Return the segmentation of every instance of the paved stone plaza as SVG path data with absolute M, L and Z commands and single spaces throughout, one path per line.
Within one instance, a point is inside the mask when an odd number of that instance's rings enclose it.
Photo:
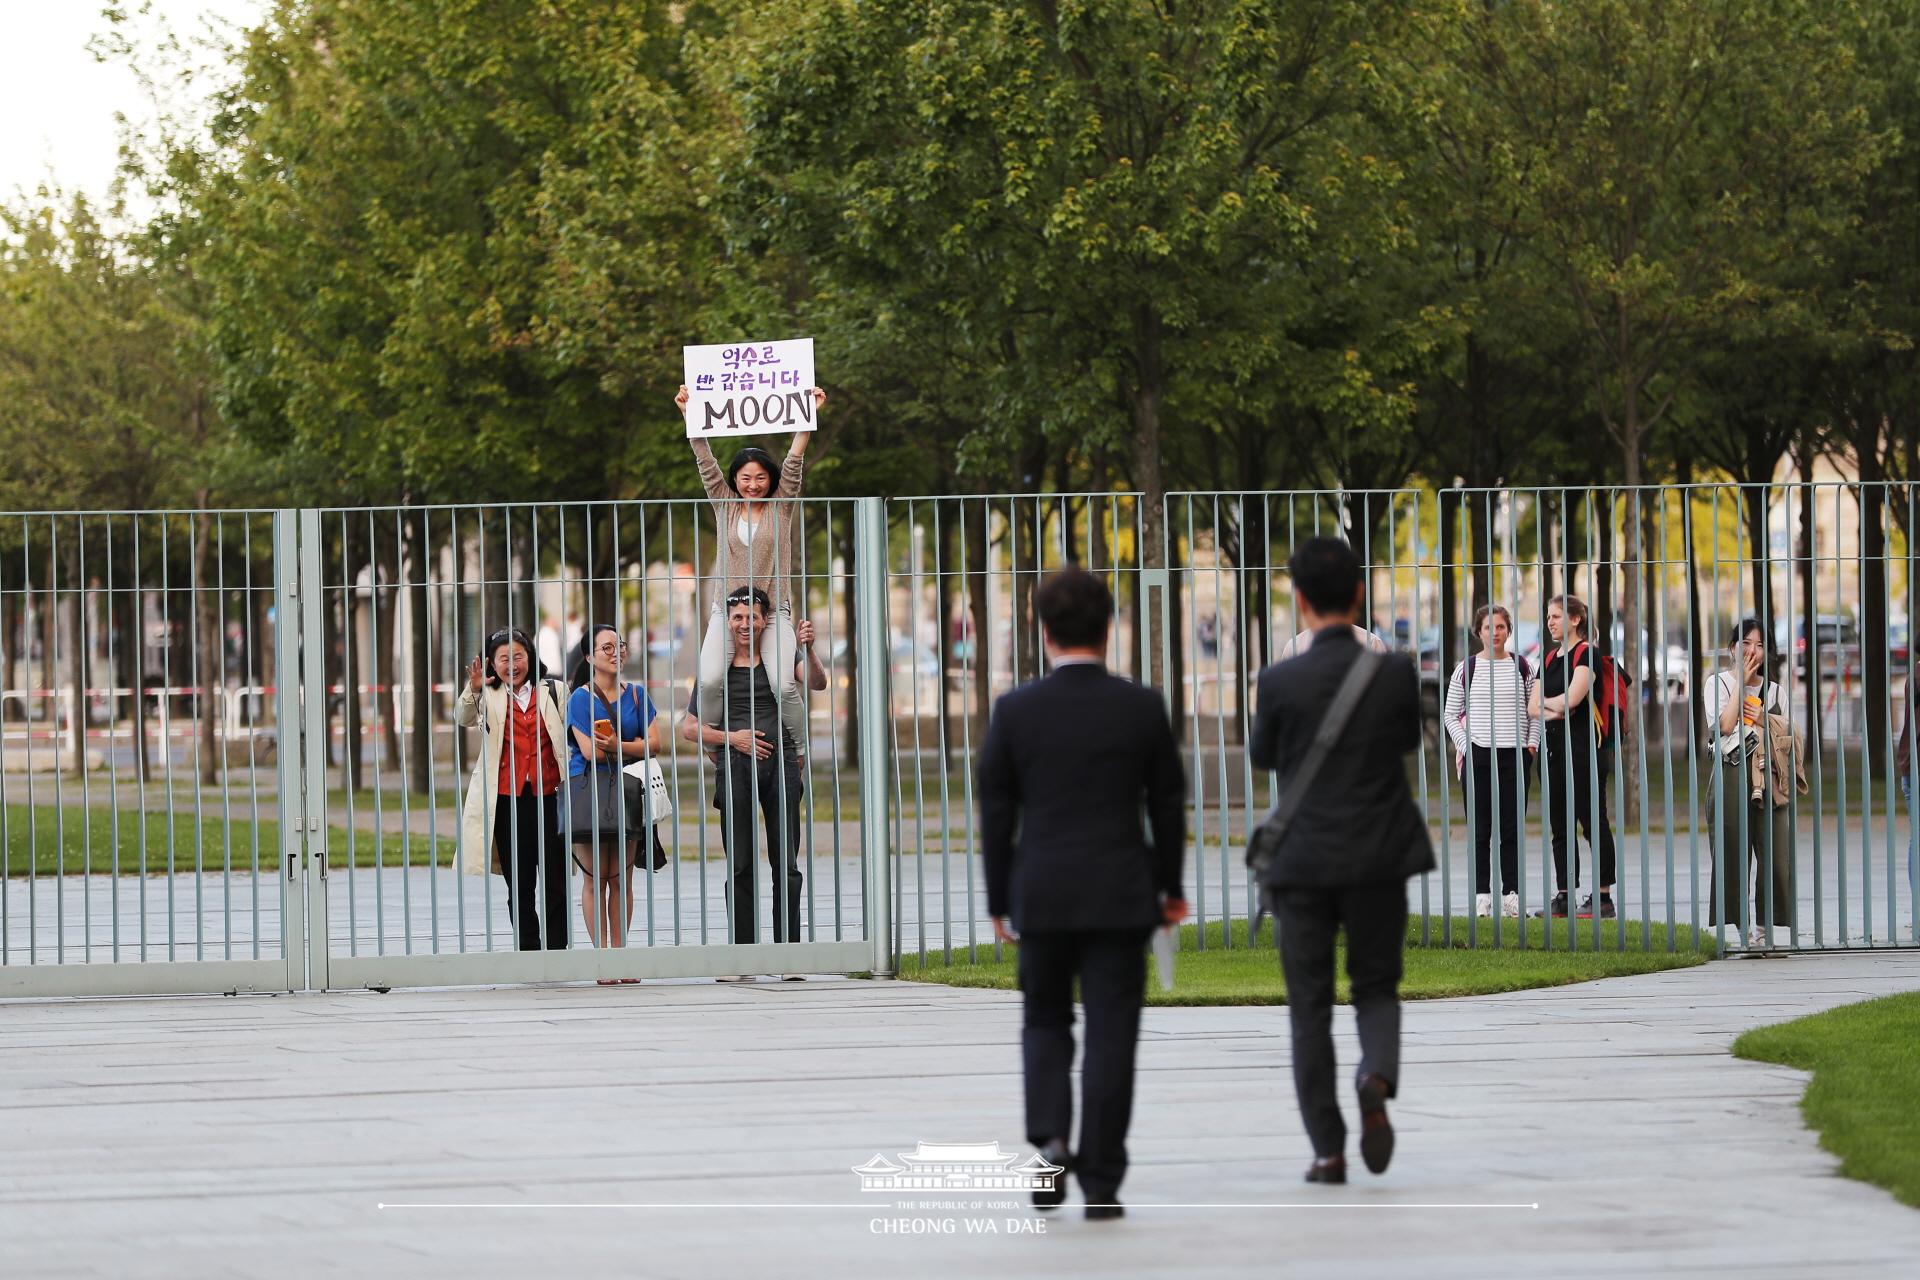
M 1920 984 L 1920 952 L 1750 960 L 1544 991 L 1409 1006 L 1400 1153 L 1388 1176 L 1325 1189 L 1298 1182 L 1308 1157 L 1287 1078 L 1284 1008 L 1148 1009 L 1125 1222 L 1089 1225 L 1073 1202 L 1037 1235 L 1008 1229 L 1036 1219 L 1026 1208 L 944 1208 L 1023 1199 L 1015 1193 L 864 1193 L 851 1167 L 928 1142 L 993 1143 L 1021 1156 L 1016 996 L 891 982 L 684 983 L 263 997 L 21 1002 L 0 1009 L 0 1276 L 431 1276 L 990 1275 L 995 1268 L 1074 1276 L 1233 1274 L 1484 1276 L 1489 1274 L 1814 1276 L 1903 1274 L 1920 1254 L 1920 1214 L 1845 1178 L 1799 1122 L 1800 1074 L 1727 1056 L 1742 1029 Z M 875 1235 L 875 1222 L 952 1223 L 956 1235 Z M 1351 1017 L 1341 1010 L 1342 1062 L 1352 1060 Z

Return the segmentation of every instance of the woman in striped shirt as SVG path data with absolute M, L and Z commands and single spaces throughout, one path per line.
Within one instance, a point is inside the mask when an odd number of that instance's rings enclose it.
M 1498 813 L 1503 916 L 1519 917 L 1519 824 L 1525 809 L 1528 768 L 1540 745 L 1540 722 L 1528 712 L 1535 677 L 1524 658 L 1507 650 L 1513 622 L 1505 607 L 1491 604 L 1475 611 L 1473 627 L 1482 644 L 1482 653 L 1470 655 L 1453 671 L 1442 716 L 1455 750 L 1456 774 L 1463 778 L 1475 854 L 1476 913 L 1483 918 L 1492 914 L 1490 851 L 1496 809 Z

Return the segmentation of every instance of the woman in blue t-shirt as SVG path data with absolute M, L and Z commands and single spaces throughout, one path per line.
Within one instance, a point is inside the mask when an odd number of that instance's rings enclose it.
M 597 947 L 623 947 L 633 907 L 632 873 L 646 829 L 643 806 L 624 803 L 619 771 L 631 760 L 645 758 L 665 748 L 664 736 L 654 705 L 640 688 L 621 679 L 627 648 L 616 628 L 602 623 L 591 630 L 586 644 L 590 673 L 587 682 L 575 689 L 568 700 L 567 723 L 572 743 L 568 771 L 569 825 L 576 863 L 584 874 L 582 909 L 587 929 Z

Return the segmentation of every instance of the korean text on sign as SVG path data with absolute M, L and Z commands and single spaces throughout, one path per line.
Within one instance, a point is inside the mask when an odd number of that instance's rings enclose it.
M 686 412 L 686 429 L 689 437 L 732 436 L 815 430 L 813 339 L 692 345 L 684 348 L 684 377 L 690 394 Z

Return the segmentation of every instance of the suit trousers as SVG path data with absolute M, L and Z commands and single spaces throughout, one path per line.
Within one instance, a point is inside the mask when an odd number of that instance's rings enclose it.
M 542 948 L 542 917 L 535 912 L 535 902 L 543 903 L 545 946 L 549 949 L 566 949 L 569 945 L 570 906 L 568 900 L 567 844 L 560 830 L 558 792 L 536 797 L 530 784 L 516 796 L 496 796 L 493 840 L 507 891 L 509 915 L 513 923 L 518 950 L 537 950 Z
M 1585 836 L 1598 864 L 1598 885 L 1609 888 L 1615 884 L 1617 856 L 1607 797 L 1607 782 L 1611 766 L 1608 752 L 1595 753 L 1591 747 L 1557 748 L 1552 731 L 1542 768 L 1557 889 L 1566 893 L 1579 881 L 1580 860 L 1572 832 L 1575 824 Z M 1573 845 L 1573 880 L 1568 879 L 1568 846 Z M 1569 815 L 1569 789 L 1572 811 Z
M 1351 889 L 1284 889 L 1272 891 L 1291 1030 L 1293 1078 L 1302 1119 L 1316 1157 L 1343 1156 L 1346 1128 L 1336 1096 L 1336 1067 L 1331 1028 L 1335 991 L 1335 939 L 1342 926 L 1347 938 L 1347 966 L 1361 1049 L 1356 1078 L 1372 1073 L 1386 1082 L 1389 1096 L 1398 1093 L 1401 1013 L 1397 987 L 1402 977 L 1407 915 L 1405 884 L 1398 880 Z
M 1497 829 L 1502 893 L 1519 891 L 1519 824 L 1527 803 L 1524 747 L 1490 748 L 1471 743 L 1464 780 L 1472 822 L 1475 853 L 1475 893 L 1491 893 L 1491 846 Z
M 1072 1134 L 1073 984 L 1077 975 L 1086 1019 L 1086 1045 L 1082 1068 L 1080 1136 L 1072 1164 L 1088 1203 L 1109 1203 L 1116 1195 L 1127 1168 L 1126 1138 L 1131 1116 L 1136 1048 L 1145 989 L 1145 951 L 1150 929 L 1023 933 L 1018 950 L 1019 983 L 1024 997 L 1023 1037 L 1026 1131 L 1035 1147 L 1056 1139 L 1069 1142 Z
M 764 821 L 773 905 L 772 935 L 774 942 L 798 941 L 803 876 L 797 862 L 800 843 L 803 778 L 798 763 L 789 759 L 783 775 L 770 769 L 760 770 L 727 757 L 718 772 L 716 803 L 722 812 L 722 836 L 729 863 L 727 891 L 733 927 L 731 941 L 737 944 L 758 942 L 758 922 L 755 859 L 762 824 L 755 821 L 756 804 Z

